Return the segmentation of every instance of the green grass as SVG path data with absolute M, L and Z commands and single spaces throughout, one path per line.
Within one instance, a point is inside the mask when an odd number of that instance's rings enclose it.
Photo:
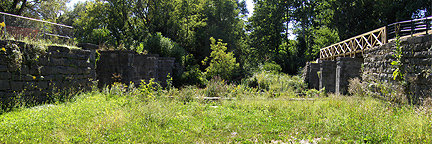
M 322 138 L 320 142 L 331 142 L 410 143 L 424 143 L 432 141 L 432 121 L 430 113 L 425 113 L 409 106 L 393 107 L 385 102 L 370 98 L 342 97 L 317 98 L 313 101 L 293 101 L 266 99 L 255 100 L 251 99 L 213 102 L 206 102 L 194 101 L 185 103 L 176 99 L 164 98 L 151 98 L 147 99 L 129 95 L 119 96 L 94 92 L 78 95 L 72 102 L 52 105 L 44 105 L 31 108 L 24 108 L 0 115 L 0 141 L 7 143 L 100 143 L 146 143 L 150 142 L 165 143 L 179 143 L 256 142 L 261 143 L 274 141 L 283 142 L 298 142 L 302 140 L 312 140 Z
M 156 87 L 152 81 L 137 88 L 133 88 L 117 83 L 108 88 L 80 94 L 62 103 L 47 104 L 29 108 L 16 108 L 0 115 L 0 143 L 240 143 L 300 142 L 313 141 L 327 143 L 426 143 L 432 141 L 432 107 L 402 105 L 396 106 L 388 101 L 384 101 L 370 97 L 346 96 L 336 96 L 322 97 L 314 94 L 312 99 L 289 99 L 296 97 L 295 93 L 291 91 L 304 86 L 296 76 L 260 74 L 241 85 L 229 84 L 222 80 L 211 80 L 203 90 L 192 86 L 185 87 L 181 90 L 175 89 L 164 91 Z M 210 102 L 202 99 L 210 96 L 218 96 L 235 99 Z M 260 85 L 254 89 L 246 85 Z M 258 87 L 266 85 L 264 90 Z M 266 77 L 272 79 L 262 79 Z

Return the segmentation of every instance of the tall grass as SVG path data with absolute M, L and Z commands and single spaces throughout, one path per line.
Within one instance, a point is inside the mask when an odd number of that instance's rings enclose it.
M 212 102 L 196 100 L 195 98 L 205 96 L 208 89 L 202 89 L 190 86 L 182 89 L 161 90 L 153 85 L 148 84 L 139 88 L 127 87 L 121 84 L 117 84 L 105 89 L 80 94 L 69 101 L 54 105 L 50 104 L 29 108 L 22 108 L 0 115 L 0 143 L 229 143 L 312 142 L 345 143 L 426 143 L 432 141 L 432 115 L 430 110 L 407 106 L 394 106 L 385 101 L 368 97 L 353 96 L 349 97 L 339 97 L 331 95 L 327 97 L 318 97 L 308 101 L 294 101 L 279 99 L 272 99 L 256 88 L 245 87 L 245 83 L 237 85 L 215 82 L 220 86 L 227 87 L 223 91 L 227 97 L 234 94 L 237 99 Z M 267 99 L 258 98 L 253 95 L 261 95 Z M 151 89 L 155 91 L 146 91 Z
M 277 74 L 263 71 L 261 72 L 255 73 L 252 77 L 244 80 L 243 84 L 247 85 L 247 86 L 256 88 L 259 90 L 267 93 L 268 97 L 295 97 L 299 94 L 304 92 L 306 89 L 306 84 L 302 82 L 302 78 L 299 76 L 292 76 L 285 74 Z

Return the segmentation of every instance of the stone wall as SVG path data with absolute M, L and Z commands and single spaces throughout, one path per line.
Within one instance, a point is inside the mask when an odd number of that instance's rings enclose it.
M 318 73 L 320 69 L 320 64 L 318 63 L 307 62 L 307 63 L 304 70 L 303 74 L 304 80 L 304 82 L 308 84 L 308 88 L 310 89 L 314 89 L 319 90 L 319 78 Z
M 96 70 L 99 81 L 99 88 L 105 85 L 109 85 L 115 82 L 119 82 L 127 84 L 131 82 L 135 83 L 136 85 L 140 84 L 141 80 L 149 81 L 152 77 L 156 82 L 160 82 L 164 87 L 166 84 L 167 74 L 172 74 L 172 68 L 174 64 L 174 58 L 170 58 L 160 57 L 156 54 L 149 54 L 147 55 L 139 54 L 133 51 L 100 51 L 100 59 L 97 63 L 97 67 Z
M 349 79 L 352 79 L 357 77 L 359 78 L 361 77 L 360 72 L 361 74 L 361 66 L 363 63 L 363 58 L 357 58 L 343 57 L 339 57 L 338 56 L 336 66 L 337 64 L 336 73 L 336 83 L 335 92 L 337 95 L 342 94 L 344 95 L 347 94 L 348 90 Z
M 401 44 L 403 52 L 402 61 L 403 63 L 402 70 L 406 72 L 405 78 L 406 84 L 405 92 L 409 95 L 407 100 L 411 103 L 417 103 L 421 99 L 429 97 L 432 95 L 432 51 L 432 35 L 426 35 L 424 36 L 412 37 L 404 39 L 401 39 Z M 395 41 L 383 45 L 383 46 L 365 51 L 364 58 L 364 71 L 362 77 L 364 82 L 368 82 L 371 85 L 384 82 L 392 83 L 397 85 L 393 79 L 393 71 L 396 70 L 392 67 L 391 62 L 395 60 L 392 55 L 394 54 L 393 50 L 395 49 Z
M 175 58 L 169 57 L 159 57 L 158 68 L 158 79 L 164 87 L 165 86 L 167 85 L 166 79 L 167 81 L 167 77 L 169 74 L 171 78 L 173 74 L 173 69 L 175 66 L 174 67 Z
M 417 103 L 424 99 L 432 96 L 432 35 L 423 35 L 425 36 L 420 36 L 401 39 L 401 46 L 403 47 L 402 66 L 402 70 L 405 74 L 405 75 L 402 81 L 403 85 L 399 82 L 393 80 L 393 73 L 395 69 L 391 64 L 391 62 L 396 60 L 394 59 L 395 41 L 392 41 L 379 47 L 375 47 L 364 51 L 360 58 L 347 58 L 341 57 L 336 59 L 336 61 L 319 61 L 320 69 L 319 90 L 325 87 L 327 92 L 332 92 L 346 94 L 349 84 L 348 80 L 357 77 L 361 78 L 362 84 L 362 89 L 371 94 L 395 101 L 398 99 L 402 100 L 406 99 L 408 103 Z M 308 64 L 303 75 L 310 88 L 315 88 L 314 86 L 317 82 L 313 76 L 316 70 L 312 70 L 314 66 L 312 64 Z M 400 96 L 401 94 L 405 94 L 405 96 Z
M 334 61 L 324 61 L 320 60 L 319 65 L 320 63 L 319 80 L 319 88 L 320 90 L 324 88 L 325 88 L 326 92 L 336 93 L 335 92 L 336 73 L 336 62 Z
M 73 88 L 81 89 L 85 88 L 89 89 L 91 85 L 92 73 L 92 69 L 94 63 L 90 63 L 91 51 L 89 50 L 77 49 L 70 49 L 65 47 L 55 46 L 48 46 L 46 51 L 44 46 L 27 44 L 22 42 L 12 41 L 0 41 L 0 98 L 2 102 L 4 102 L 13 98 L 19 93 L 24 97 L 40 102 L 45 101 L 51 93 L 57 90 Z

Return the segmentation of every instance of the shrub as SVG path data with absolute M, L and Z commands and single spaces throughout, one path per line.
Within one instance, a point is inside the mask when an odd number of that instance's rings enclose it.
M 146 48 L 148 52 L 155 54 L 159 54 L 159 56 L 164 57 L 173 57 L 177 59 L 178 60 L 180 60 L 185 53 L 186 53 L 184 49 L 179 46 L 176 42 L 174 42 L 169 38 L 162 36 L 163 35 L 159 32 L 157 33 L 152 35 L 147 38 L 144 45 L 144 48 Z
M 270 72 L 271 73 L 280 73 L 282 70 L 281 66 L 277 64 L 275 63 L 277 62 L 272 61 L 270 62 L 265 62 L 263 66 L 262 67 L 263 70 L 266 71 Z
M 286 74 L 279 74 L 271 73 L 263 71 L 264 72 L 260 72 L 253 74 L 252 78 L 244 79 L 242 83 L 251 87 L 257 88 L 258 91 L 265 91 L 270 93 L 269 96 L 274 97 L 272 96 L 289 95 L 294 95 L 303 92 L 306 88 L 306 84 L 305 84 L 300 76 L 290 76 Z
M 233 85 L 227 84 L 227 82 L 220 77 L 216 76 L 215 76 L 206 84 L 207 86 L 205 89 L 205 96 L 208 97 L 227 97 L 228 93 L 232 91 L 229 90 L 232 89 Z
M 153 99 L 157 96 L 160 96 L 161 92 L 161 87 L 159 83 L 155 82 L 154 83 L 154 78 L 151 78 L 147 84 L 145 81 L 146 80 L 141 80 L 141 84 L 140 84 L 139 88 L 138 88 L 141 93 L 143 99 Z
M 196 62 L 193 55 L 189 53 L 189 55 L 182 56 L 181 61 L 181 63 L 184 68 L 184 70 L 181 68 L 174 69 L 173 80 L 174 86 L 179 87 L 191 85 L 195 85 L 199 87 L 204 87 L 205 85 L 205 80 L 203 77 L 203 72 L 200 71 L 199 66 Z
M 407 98 L 404 92 L 404 87 L 398 83 L 394 83 L 378 81 L 368 81 L 362 82 L 357 78 L 349 80 L 348 91 L 351 95 L 364 97 L 367 96 L 373 97 L 388 101 L 391 103 L 396 104 L 404 104 L 408 102 Z
M 210 79 L 216 76 L 218 76 L 226 80 L 232 80 L 238 73 L 239 65 L 236 61 L 236 59 L 234 56 L 233 52 L 230 52 L 226 53 L 227 47 L 226 48 L 227 43 L 222 43 L 222 39 L 219 39 L 217 43 L 215 39 L 212 36 L 210 39 L 211 43 L 211 47 L 212 51 L 210 55 L 211 60 L 210 61 L 209 65 L 206 69 L 205 75 L 207 79 Z M 202 62 L 205 66 L 209 58 L 209 57 L 206 57 Z
M 195 86 L 186 86 L 182 88 L 176 96 L 175 98 L 179 101 L 185 103 L 192 102 L 196 96 L 197 98 L 199 94 L 198 88 Z
M 199 70 L 198 66 L 195 66 L 193 67 L 187 71 L 183 73 L 178 81 L 176 81 L 177 85 L 176 83 L 177 86 L 186 85 L 195 85 L 199 87 L 201 87 L 205 86 L 205 81 L 206 81 L 203 77 L 203 73 Z

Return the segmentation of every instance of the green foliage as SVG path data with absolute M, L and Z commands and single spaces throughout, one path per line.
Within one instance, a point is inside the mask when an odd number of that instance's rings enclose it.
M 229 84 L 224 80 L 217 76 L 211 79 L 211 80 L 207 82 L 204 95 L 206 97 L 228 97 L 229 90 L 232 89 L 233 85 Z
M 247 89 L 239 85 L 232 88 L 226 93 L 235 93 L 245 96 L 247 99 L 240 99 L 222 100 L 218 102 L 203 102 L 196 98 L 203 94 L 201 89 L 194 87 L 187 87 L 172 95 L 174 99 L 170 97 L 156 97 L 151 100 L 143 100 L 137 91 L 130 87 L 123 91 L 122 86 L 118 84 L 117 91 L 122 91 L 123 96 L 106 94 L 97 90 L 92 92 L 78 94 L 68 103 L 49 104 L 30 108 L 23 108 L 0 115 L 0 141 L 7 143 L 118 143 L 126 142 L 135 143 L 216 143 L 236 142 L 241 143 L 265 143 L 272 141 L 291 143 L 300 143 L 306 141 L 320 143 L 426 143 L 432 140 L 432 131 L 429 126 L 432 119 L 430 108 L 424 107 L 420 108 L 408 106 L 393 106 L 383 101 L 367 97 L 314 97 L 313 101 L 269 99 L 254 98 L 257 93 L 247 93 Z
M 320 95 L 320 91 L 319 91 L 315 89 L 311 89 L 304 91 L 305 96 L 310 98 L 313 97 L 311 98 L 315 97 L 319 97 Z
M 205 82 L 206 80 L 202 77 L 204 77 L 203 73 L 199 70 L 198 66 L 195 66 L 184 72 L 181 76 L 179 81 L 176 82 L 181 84 L 177 84 L 178 86 L 187 85 L 195 85 L 200 87 L 205 86 Z
M 98 42 L 97 44 L 102 44 L 108 40 L 109 33 L 110 33 L 108 29 L 104 28 L 99 28 L 97 29 L 93 29 L 92 33 L 91 34 L 92 38 L 91 36 L 91 41 Z
M 196 64 L 196 61 L 193 55 L 191 54 L 190 54 L 182 57 L 182 64 L 184 68 L 185 66 L 185 72 L 178 73 L 177 75 L 174 75 L 174 85 L 177 87 L 179 87 L 187 85 L 195 85 L 199 87 L 201 87 L 205 86 L 205 82 L 206 80 L 203 76 L 203 72 L 200 71 L 199 66 L 200 65 Z
M 135 46 L 135 51 L 140 54 L 147 54 L 147 50 L 145 50 L 144 45 L 144 43 L 140 43 Z
M 282 70 L 281 66 L 277 64 L 275 63 L 277 62 L 272 61 L 270 62 L 265 62 L 263 66 L 262 67 L 263 70 L 271 73 L 276 73 L 276 74 L 281 72 Z
M 317 29 L 313 29 L 313 42 L 312 49 L 308 51 L 308 59 L 310 60 L 314 60 L 318 58 L 319 58 L 320 49 L 321 49 L 327 46 L 331 45 L 340 41 L 337 31 L 331 29 L 328 27 L 324 26 Z
M 158 54 L 162 57 L 173 57 L 177 59 L 178 60 L 180 60 L 182 56 L 186 54 L 186 53 L 183 48 L 182 48 L 175 42 L 174 42 L 169 38 L 164 37 L 160 32 L 157 33 L 148 37 L 145 42 L 144 47 L 149 53 Z
M 377 80 L 369 81 L 360 81 L 360 79 L 356 78 L 355 79 L 351 79 L 349 80 L 348 91 L 351 95 L 355 96 L 364 97 L 372 97 L 381 99 L 393 105 L 402 105 L 407 104 L 408 100 L 405 94 L 405 89 L 402 85 L 394 83 L 386 82 L 382 82 Z
M 74 21 L 73 25 L 75 28 L 75 37 L 78 42 L 83 43 L 103 44 L 106 43 L 113 44 L 113 36 L 111 32 L 107 27 L 107 24 L 102 23 L 107 21 L 107 17 L 104 16 L 107 15 L 107 10 L 108 4 L 101 1 L 97 1 L 93 2 L 80 3 L 75 6 L 77 10 L 66 14 L 70 15 L 74 15 L 73 19 L 68 21 Z
M 34 18 L 40 19 L 51 20 L 55 20 L 59 14 L 63 11 L 67 9 L 66 4 L 69 1 L 65 0 L 16 0 L 12 1 L 9 0 L 5 1 L 1 1 L 0 4 L 0 11 L 17 15 L 21 15 Z
M 403 68 L 402 59 L 403 54 L 402 47 L 400 44 L 400 38 L 397 34 L 395 42 L 395 48 L 393 58 L 394 56 L 395 60 L 391 62 L 391 65 L 396 69 L 393 72 L 393 79 L 396 80 L 401 81 L 403 79 L 405 71 L 401 68 Z
M 211 39 L 210 37 L 212 51 L 210 55 L 211 60 L 210 61 L 209 65 L 206 69 L 206 72 L 203 74 L 209 79 L 216 76 L 220 76 L 222 79 L 227 80 L 232 80 L 238 73 L 239 65 L 236 61 L 236 59 L 233 54 L 234 53 L 230 52 L 226 53 L 225 51 L 227 50 L 226 43 L 222 43 L 222 41 L 220 38 L 216 44 L 216 40 L 212 37 Z M 203 61 L 204 66 L 209 59 L 207 56 Z
M 9 42 L 11 43 L 7 43 L 7 45 L 5 46 L 7 50 L 5 52 L 8 56 L 7 55 L 8 59 L 9 65 L 13 66 L 17 66 L 20 67 L 22 63 L 23 59 L 23 52 L 21 52 L 21 50 L 18 46 L 17 44 L 13 43 Z
M 154 78 L 151 78 L 147 84 L 145 81 L 146 80 L 141 80 L 141 83 L 138 88 L 141 93 L 143 99 L 153 99 L 157 96 L 160 96 L 157 94 L 159 94 L 161 86 L 160 87 L 159 83 L 154 82 Z
M 266 72 L 258 72 L 253 74 L 253 76 L 247 79 L 243 80 L 243 83 L 248 86 L 251 87 L 257 88 L 257 90 L 266 92 L 271 93 L 277 94 L 279 96 L 283 96 L 294 97 L 298 94 L 302 93 L 306 88 L 306 84 L 303 81 L 301 77 L 297 76 L 290 76 L 286 74 L 277 74 Z M 274 97 L 273 94 L 272 94 L 268 96 Z

